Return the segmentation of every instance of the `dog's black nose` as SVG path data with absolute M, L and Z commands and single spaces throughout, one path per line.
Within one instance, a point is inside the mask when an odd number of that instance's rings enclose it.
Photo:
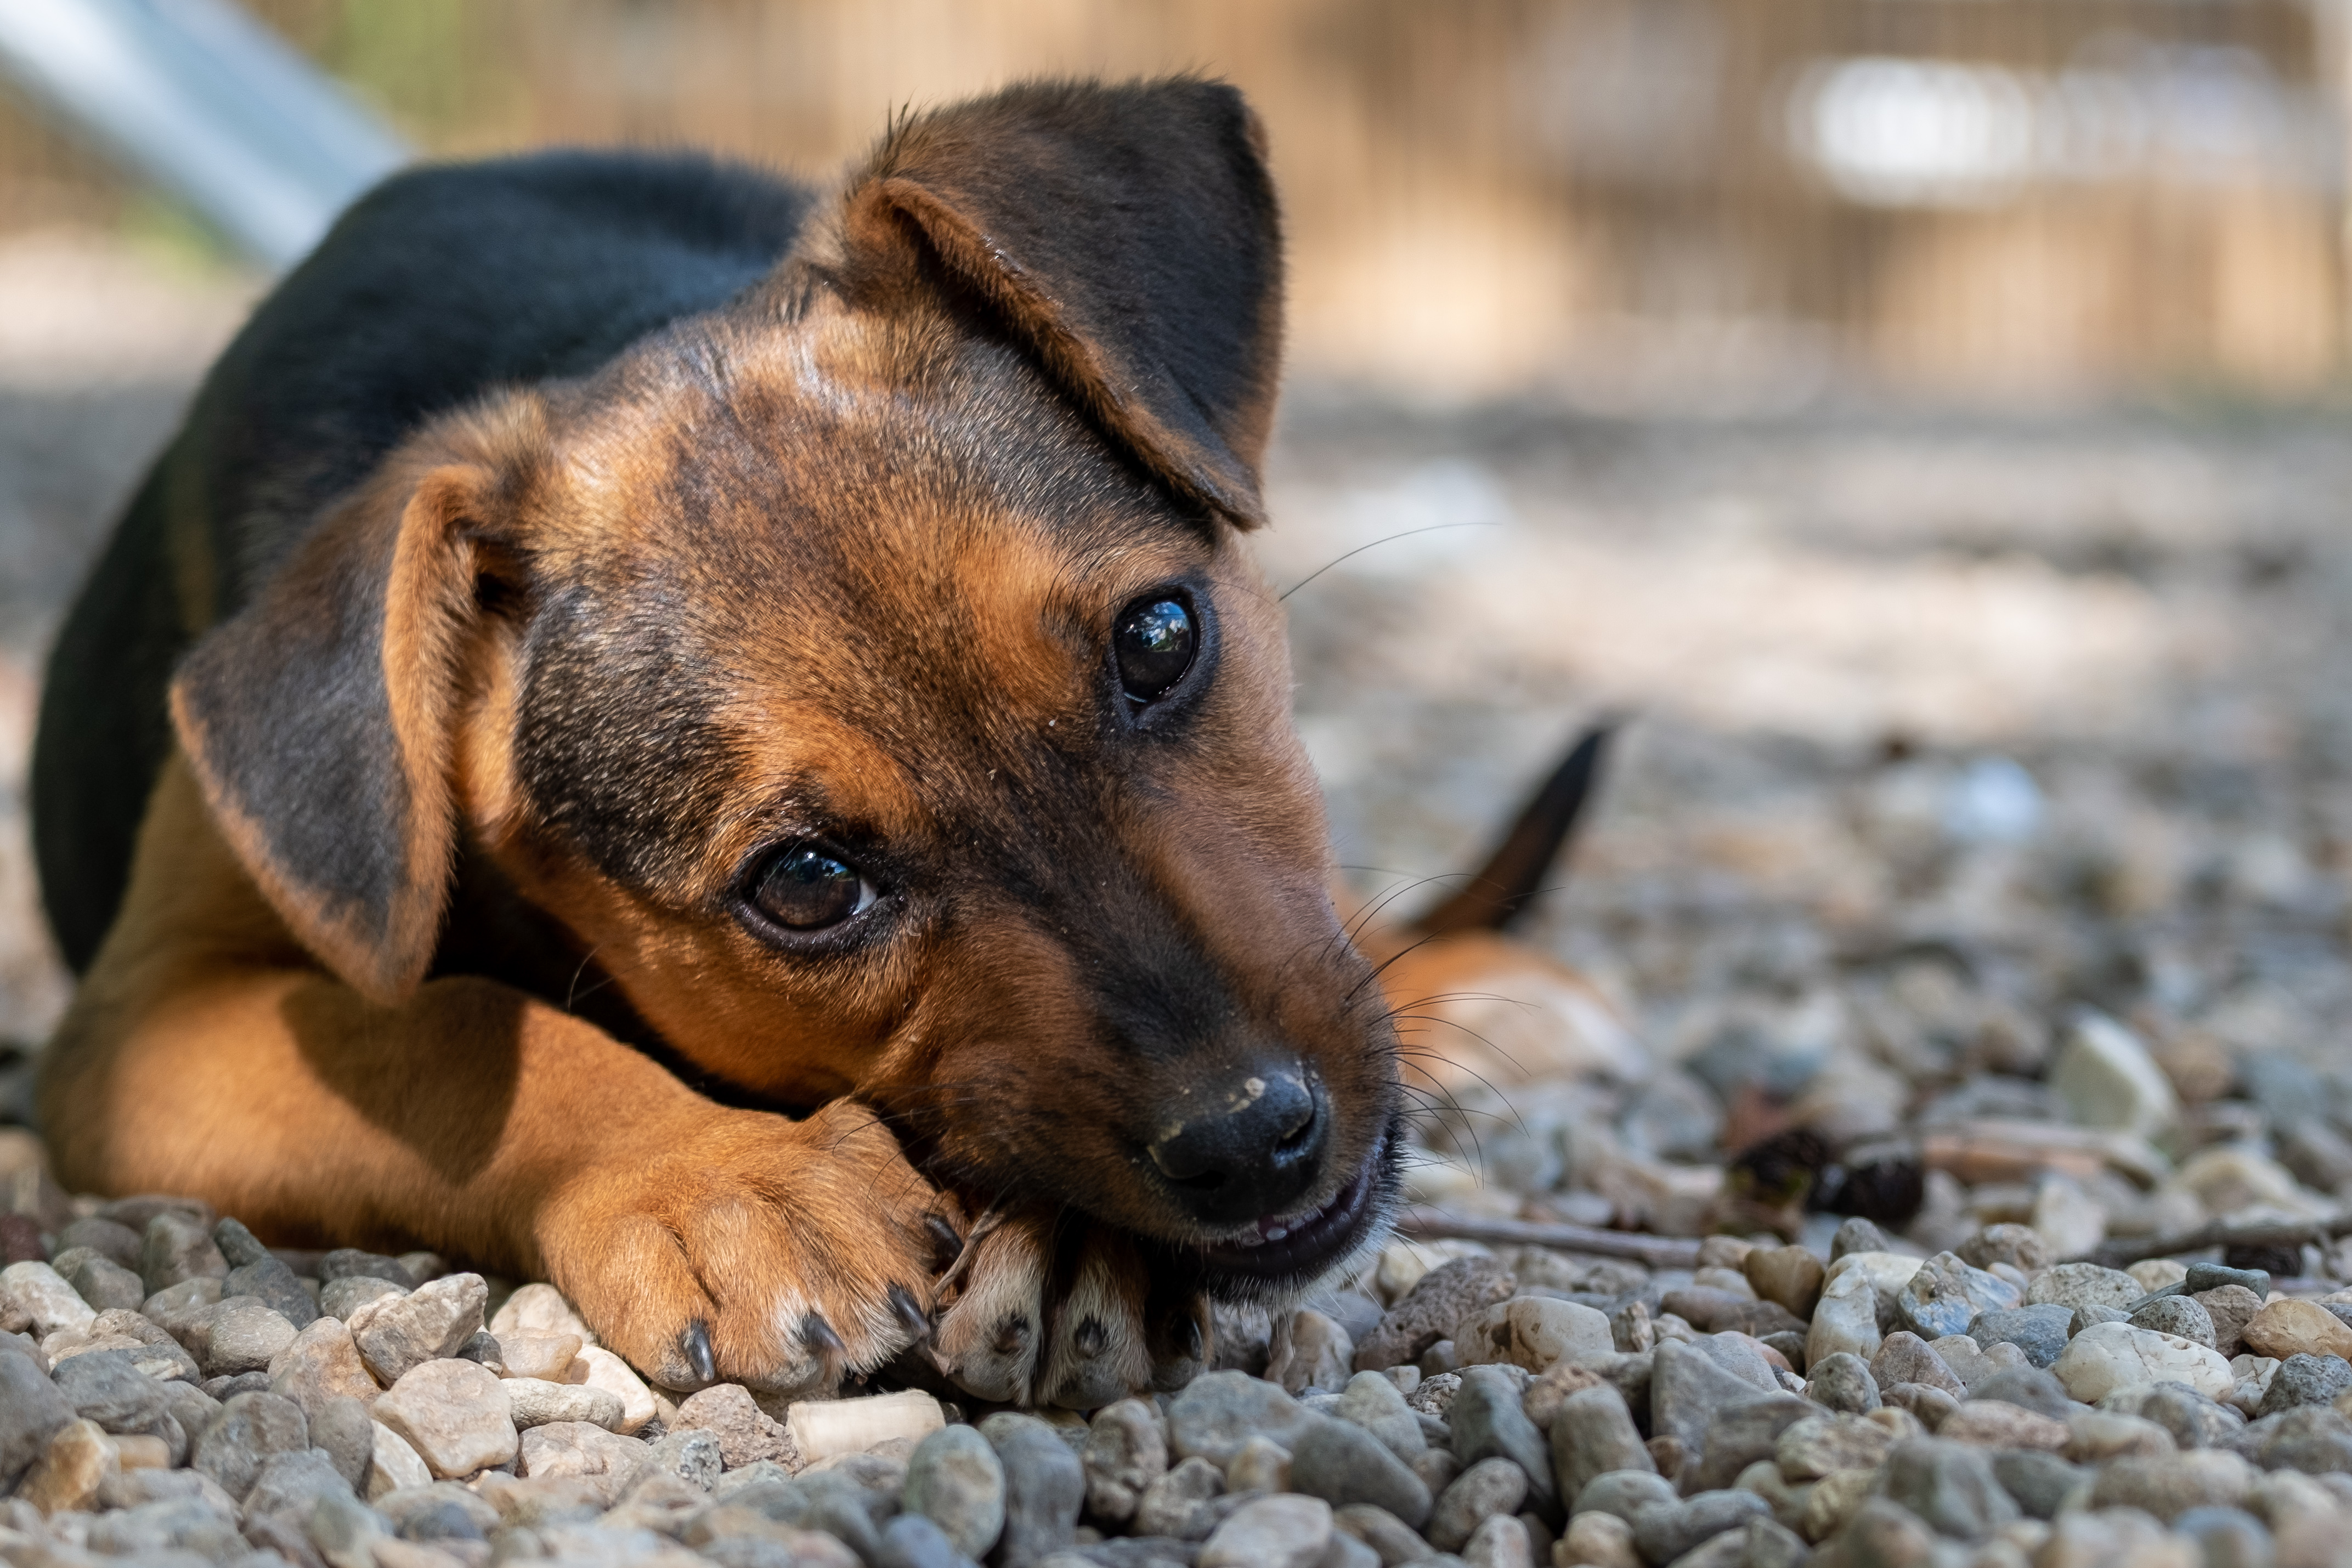
M 1319 1091 L 1293 1066 L 1261 1065 L 1228 1081 L 1183 1096 L 1181 1113 L 1147 1145 L 1150 1156 L 1181 1202 L 1203 1224 L 1234 1224 L 1278 1213 L 1303 1197 L 1318 1176 L 1328 1122 Z

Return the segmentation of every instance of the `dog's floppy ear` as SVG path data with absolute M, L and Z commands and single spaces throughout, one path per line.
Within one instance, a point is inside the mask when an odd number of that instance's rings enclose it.
M 1227 84 L 1183 78 L 1118 86 L 1034 82 L 915 119 L 894 131 L 847 191 L 844 229 L 849 278 L 890 274 L 914 238 L 1032 350 L 1058 386 L 1164 484 L 1247 528 L 1265 518 L 1258 471 L 1272 416 L 1280 353 L 1282 263 L 1278 216 L 1259 124 L 1237 90 Z
M 170 693 L 175 734 L 226 841 L 298 940 L 369 999 L 390 1005 L 421 981 L 438 940 L 457 836 L 449 760 L 464 642 L 477 617 L 481 546 L 505 508 L 507 481 L 488 420 L 453 422 L 399 453 L 310 532 L 257 596 L 197 643 L 179 665 Z

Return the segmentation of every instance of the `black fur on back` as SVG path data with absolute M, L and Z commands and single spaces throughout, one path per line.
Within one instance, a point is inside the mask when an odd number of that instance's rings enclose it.
M 68 963 L 85 969 L 120 907 L 146 800 L 173 744 L 164 697 L 173 664 L 202 631 L 237 609 L 335 497 L 361 481 L 416 425 L 496 386 L 581 376 L 666 322 L 714 308 L 765 276 L 791 246 L 815 197 L 811 189 L 761 172 L 688 154 L 559 152 L 475 164 L 424 168 L 395 175 L 360 201 L 263 303 L 207 377 L 185 424 L 147 476 L 72 610 L 51 657 L 39 716 L 30 802 L 46 908 Z

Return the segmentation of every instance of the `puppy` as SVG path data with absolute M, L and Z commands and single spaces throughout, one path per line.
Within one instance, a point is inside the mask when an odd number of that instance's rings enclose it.
M 732 1380 L 789 1396 L 828 1391 L 908 1352 L 977 1398 L 1084 1407 L 1188 1377 L 1208 1356 L 1206 1300 L 1292 1293 L 1375 1245 L 1394 1177 L 1400 1100 L 1390 1001 L 1335 912 L 1320 797 L 1291 726 L 1282 620 L 1240 540 L 1257 525 L 1282 325 L 1280 228 L 1259 125 L 1233 88 L 1182 78 L 1122 86 L 1035 83 L 905 121 L 833 193 L 687 156 L 562 153 L 403 173 L 363 200 L 256 312 L 134 502 L 61 636 L 41 711 L 34 801 L 46 900 L 81 986 L 49 1051 L 40 1106 L 60 1177 L 77 1189 L 198 1193 L 280 1244 L 430 1247 L 559 1285 L 608 1345 L 673 1390 Z

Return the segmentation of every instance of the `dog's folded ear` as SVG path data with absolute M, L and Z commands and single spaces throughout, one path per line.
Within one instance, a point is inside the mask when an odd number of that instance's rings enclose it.
M 450 762 L 465 646 L 478 612 L 482 545 L 506 505 L 502 473 L 478 424 L 453 436 L 446 430 L 398 455 L 311 530 L 257 597 L 200 639 L 176 670 L 169 695 L 176 736 L 226 841 L 299 941 L 362 995 L 388 1005 L 409 994 L 424 977 L 438 939 L 455 855 L 456 826 Z
M 1056 385 L 1165 485 L 1246 528 L 1265 519 L 1258 473 L 1272 416 L 1280 356 L 1282 267 L 1279 220 L 1259 124 L 1237 90 L 1225 83 L 1182 78 L 1118 86 L 1034 82 L 914 119 L 896 129 L 846 191 L 843 232 L 849 287 L 889 287 L 911 243 L 1033 352 Z

